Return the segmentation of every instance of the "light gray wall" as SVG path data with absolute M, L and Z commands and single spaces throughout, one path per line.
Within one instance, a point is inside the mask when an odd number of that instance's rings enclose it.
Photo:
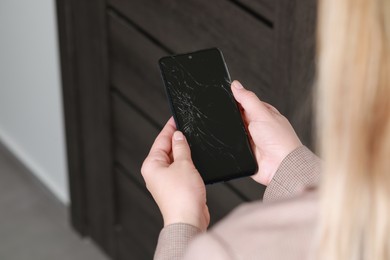
M 66 157 L 64 139 L 64 130 L 59 62 L 55 5 L 55 0 L 41 0 L 37 1 L 25 0 L 0 0 L 0 140 L 63 202 L 68 203 L 69 199 L 67 184 L 67 178 Z

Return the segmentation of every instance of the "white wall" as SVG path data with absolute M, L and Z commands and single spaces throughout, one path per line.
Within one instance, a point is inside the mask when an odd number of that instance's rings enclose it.
M 64 139 L 64 130 L 58 48 L 55 0 L 41 0 L 37 1 L 25 0 L 0 0 L 0 139 L 59 199 L 65 203 L 69 202 L 67 179 L 66 157 Z

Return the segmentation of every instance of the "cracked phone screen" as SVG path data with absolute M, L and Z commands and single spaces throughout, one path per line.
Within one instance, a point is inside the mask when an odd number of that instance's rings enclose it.
M 205 183 L 212 183 L 254 174 L 257 170 L 257 165 L 253 155 L 247 133 L 239 109 L 230 89 L 231 82 L 229 74 L 221 52 L 214 48 L 185 54 L 170 56 L 160 59 L 159 63 L 171 108 L 178 130 L 182 131 L 190 145 L 192 160 L 200 173 Z

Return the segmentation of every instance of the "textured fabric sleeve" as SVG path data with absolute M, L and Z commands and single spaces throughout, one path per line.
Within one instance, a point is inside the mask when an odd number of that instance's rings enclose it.
M 183 259 L 186 260 L 212 259 L 213 260 L 230 260 L 234 259 L 232 253 L 230 249 L 230 245 L 224 244 L 223 239 L 219 239 L 217 235 L 212 232 L 208 232 L 198 236 L 192 241 L 187 250 L 185 254 Z
M 304 191 L 307 188 L 316 186 L 318 184 L 320 177 L 320 159 L 305 146 L 300 146 L 288 155 L 286 157 L 282 162 L 270 183 L 267 187 L 262 200 L 265 202 L 288 198 L 293 196 L 300 192 Z
M 187 248 L 189 243 L 197 234 L 201 233 L 200 229 L 194 226 L 188 224 L 182 223 L 176 223 L 167 226 L 163 228 L 159 235 L 158 242 L 154 257 L 154 260 L 177 260 L 182 258 Z

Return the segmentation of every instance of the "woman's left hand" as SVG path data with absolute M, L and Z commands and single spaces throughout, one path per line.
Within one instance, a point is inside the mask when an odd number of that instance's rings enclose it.
M 147 188 L 152 195 L 158 206 L 162 214 L 164 221 L 164 226 L 175 223 L 186 223 L 197 227 L 203 231 L 207 229 L 210 219 L 208 208 L 206 204 L 206 191 L 204 183 L 199 173 L 192 162 L 190 149 L 185 137 L 181 132 L 177 131 L 173 118 L 170 118 L 156 139 L 149 153 L 142 166 L 141 172 L 146 184 Z

